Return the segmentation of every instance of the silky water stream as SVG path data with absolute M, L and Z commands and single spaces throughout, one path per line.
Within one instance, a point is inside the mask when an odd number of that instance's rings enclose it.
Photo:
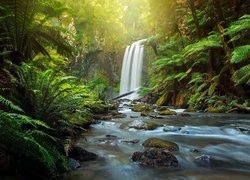
M 191 117 L 175 116 L 167 116 L 162 119 L 154 119 L 147 117 L 141 117 L 140 114 L 123 107 L 120 112 L 127 114 L 127 118 L 119 119 L 114 119 L 111 121 L 101 121 L 97 124 L 94 124 L 88 132 L 83 134 L 84 138 L 79 139 L 78 145 L 92 152 L 97 153 L 99 157 L 96 161 L 85 162 L 81 164 L 81 168 L 71 173 L 65 178 L 71 180 L 89 179 L 98 180 L 104 179 L 113 180 L 131 180 L 186 179 L 190 180 L 197 179 L 250 179 L 250 115 L 230 114 L 190 113 Z M 142 142 L 151 137 L 157 137 L 177 143 L 179 146 L 179 152 L 174 154 L 177 158 L 179 163 L 179 168 L 155 168 L 143 167 L 131 161 L 132 154 L 137 151 L 143 151 Z M 136 130 L 132 128 L 121 128 L 126 126 L 126 124 L 135 120 L 152 121 L 165 126 L 169 131 L 164 131 L 164 127 L 160 127 L 154 130 Z M 135 140 L 139 143 L 127 143 L 123 141 Z

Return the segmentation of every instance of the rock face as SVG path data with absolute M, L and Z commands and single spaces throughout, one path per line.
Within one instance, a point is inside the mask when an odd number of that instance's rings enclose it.
M 157 138 L 150 138 L 146 140 L 143 144 L 144 147 L 149 148 L 155 148 L 167 150 L 171 152 L 178 151 L 179 149 L 178 145 L 175 143 L 165 140 L 164 140 Z
M 174 111 L 168 109 L 163 111 L 162 111 L 158 114 L 161 115 L 176 115 L 178 114 Z
M 143 152 L 137 152 L 133 153 L 132 159 L 134 162 L 138 162 L 140 165 L 152 167 L 158 167 L 162 166 L 167 167 L 178 167 L 178 162 L 175 156 L 173 155 L 169 152 L 165 150 L 159 149 L 148 149 Z
M 151 122 L 144 122 L 141 120 L 136 120 L 128 124 L 129 129 L 130 128 L 133 128 L 141 130 L 141 129 L 148 130 L 153 130 L 158 127 L 157 126 L 157 125 Z
M 77 160 L 82 161 L 86 161 L 93 160 L 97 159 L 97 155 L 93 153 L 87 151 L 80 147 L 77 147 L 77 146 L 69 153 L 69 157 L 70 157 Z

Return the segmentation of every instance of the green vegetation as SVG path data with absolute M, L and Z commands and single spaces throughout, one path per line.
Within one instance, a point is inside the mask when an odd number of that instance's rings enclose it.
M 240 1 L 229 3 L 226 1 L 219 1 L 211 0 L 207 1 L 197 0 L 186 0 L 188 1 L 169 2 L 164 4 L 162 0 L 162 6 L 157 6 L 158 10 L 154 9 L 153 13 L 164 11 L 168 11 L 168 7 L 171 6 L 176 9 L 175 18 L 171 17 L 165 17 L 169 24 L 168 31 L 164 31 L 159 23 L 157 34 L 148 40 L 148 45 L 154 46 L 157 58 L 155 62 L 153 62 L 153 66 L 149 89 L 153 87 L 152 92 L 158 95 L 157 105 L 161 105 L 165 104 L 194 109 L 221 112 L 229 111 L 239 104 L 247 104 L 250 96 L 249 85 L 249 60 L 250 56 L 249 39 L 250 28 L 249 19 L 249 6 L 246 2 Z

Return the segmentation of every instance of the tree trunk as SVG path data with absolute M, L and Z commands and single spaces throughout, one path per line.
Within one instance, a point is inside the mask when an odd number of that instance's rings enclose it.
M 196 13 L 196 9 L 195 7 L 194 0 L 187 0 L 188 5 L 190 9 L 194 20 L 194 24 L 195 24 L 197 30 L 197 34 L 200 39 L 202 38 L 204 34 L 202 29 L 201 28 L 199 24 L 199 20 Z

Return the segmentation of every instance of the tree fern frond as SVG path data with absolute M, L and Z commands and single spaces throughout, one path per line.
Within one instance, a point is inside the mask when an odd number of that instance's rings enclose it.
M 250 64 L 249 64 L 245 66 L 236 71 L 233 76 L 233 79 L 236 83 L 236 85 L 244 84 L 244 83 L 248 85 L 250 85 Z
M 238 63 L 243 61 L 244 60 L 249 60 L 250 58 L 250 45 L 244 45 L 246 46 L 242 46 L 235 48 L 233 52 L 232 51 L 232 55 L 231 62 L 234 63 Z

